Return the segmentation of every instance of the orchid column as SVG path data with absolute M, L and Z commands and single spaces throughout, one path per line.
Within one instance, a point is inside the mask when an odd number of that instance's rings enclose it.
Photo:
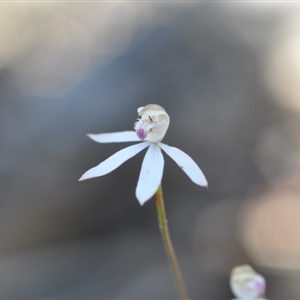
M 139 143 L 125 148 L 117 152 L 101 163 L 84 173 L 79 180 L 83 180 L 101 176 L 108 174 L 129 159 L 148 147 L 146 154 L 143 161 L 136 189 L 136 196 L 140 204 L 142 205 L 155 195 L 159 224 L 169 259 L 174 275 L 181 299 L 187 299 L 187 294 L 180 273 L 177 261 L 168 231 L 167 223 L 162 195 L 161 182 L 163 174 L 164 161 L 161 149 L 174 160 L 193 182 L 201 186 L 207 186 L 207 182 L 205 177 L 201 170 L 192 158 L 178 148 L 172 147 L 162 143 L 161 142 L 164 137 L 169 126 L 170 120 L 169 116 L 163 108 L 156 104 L 150 104 L 144 107 L 141 107 L 137 110 L 140 117 L 134 125 L 134 131 L 125 131 L 112 133 L 94 134 L 87 134 L 91 139 L 100 143 L 123 142 L 130 142 L 143 141 Z

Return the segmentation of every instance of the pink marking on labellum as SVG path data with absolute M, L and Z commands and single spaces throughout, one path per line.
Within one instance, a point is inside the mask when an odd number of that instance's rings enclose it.
M 257 281 L 256 283 L 255 281 L 255 286 L 258 291 L 259 291 L 260 295 L 264 295 L 266 288 L 265 282 L 261 281 Z
M 136 132 L 138 137 L 139 137 L 140 140 L 144 140 L 147 136 L 145 130 L 143 128 L 139 128 Z

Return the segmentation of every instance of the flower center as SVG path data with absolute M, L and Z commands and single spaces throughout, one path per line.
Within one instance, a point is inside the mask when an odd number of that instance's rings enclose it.
M 134 125 L 134 129 L 136 133 L 140 140 L 146 140 L 155 143 L 160 142 L 163 138 L 168 128 L 169 124 L 169 116 L 161 106 L 154 104 L 150 104 L 146 106 L 138 108 L 138 113 L 140 117 Z
M 140 139 L 141 140 L 145 140 L 147 136 L 147 135 L 152 129 L 155 125 L 155 123 L 151 117 L 150 116 L 146 117 L 147 116 L 142 116 L 142 118 L 137 121 L 134 125 L 134 129 Z

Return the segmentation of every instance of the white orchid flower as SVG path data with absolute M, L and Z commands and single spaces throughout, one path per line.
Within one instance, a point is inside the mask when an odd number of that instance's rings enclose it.
M 143 161 L 136 190 L 136 196 L 141 206 L 154 195 L 158 188 L 162 179 L 164 164 L 164 160 L 161 149 L 165 151 L 191 179 L 195 183 L 201 186 L 207 186 L 207 181 L 201 170 L 192 158 L 179 149 L 167 145 L 161 142 L 168 128 L 170 120 L 168 115 L 164 109 L 160 106 L 155 104 L 150 104 L 144 107 L 141 107 L 137 110 L 140 118 L 134 125 L 134 131 L 127 131 L 111 133 L 95 134 L 88 134 L 89 137 L 96 142 L 101 143 L 130 142 L 143 141 L 137 144 L 127 147 L 117 152 L 95 167 L 92 168 L 81 176 L 80 181 L 105 175 L 109 173 L 118 167 L 126 161 L 148 147 L 146 154 Z
M 241 265 L 235 267 L 231 272 L 230 282 L 230 286 L 233 293 L 238 299 L 251 299 L 262 300 L 266 298 L 261 298 L 265 295 L 266 287 L 266 283 L 264 277 L 259 274 L 249 265 Z

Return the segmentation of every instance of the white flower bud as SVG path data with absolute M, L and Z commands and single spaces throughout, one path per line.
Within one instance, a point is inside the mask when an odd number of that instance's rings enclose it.
M 134 125 L 134 129 L 141 140 L 145 140 L 156 143 L 161 141 L 165 135 L 169 125 L 170 119 L 164 108 L 156 104 L 150 104 L 146 106 L 138 108 L 138 113 L 141 117 Z
M 231 272 L 230 283 L 231 289 L 234 295 L 239 299 L 262 299 L 261 297 L 265 294 L 266 286 L 264 277 L 254 271 L 252 267 L 248 265 L 241 265 L 235 267 Z

